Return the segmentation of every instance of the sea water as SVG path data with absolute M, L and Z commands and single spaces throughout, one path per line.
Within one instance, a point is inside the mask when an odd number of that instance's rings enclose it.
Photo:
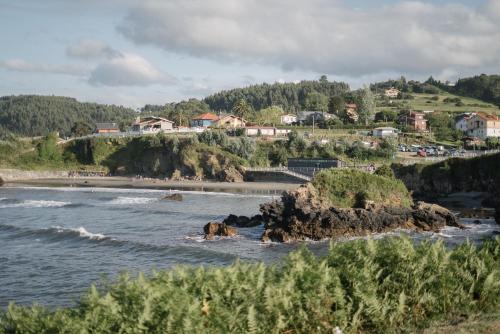
M 220 221 L 230 213 L 250 216 L 258 213 L 259 204 L 271 201 L 274 197 L 256 194 L 238 194 L 190 191 L 178 191 L 185 199 L 180 202 L 160 199 L 174 191 L 129 189 L 56 187 L 1 187 L 0 192 L 0 307 L 5 308 L 11 301 L 27 305 L 35 303 L 50 306 L 66 306 L 75 304 L 92 283 L 97 283 L 105 277 L 111 280 L 124 270 L 134 274 L 140 271 L 149 273 L 154 269 L 166 269 L 176 265 L 228 265 L 236 260 L 273 262 L 278 261 L 299 245 L 294 244 L 261 243 L 259 239 L 264 227 L 239 228 L 240 235 L 234 238 L 224 238 L 208 241 L 203 240 L 203 226 L 210 221 Z M 397 231 L 372 237 L 380 238 L 390 235 L 406 234 L 415 239 L 443 239 L 449 246 L 469 239 L 477 243 L 500 232 L 500 227 L 492 220 L 482 220 L 480 224 L 475 224 L 470 220 L 463 220 L 469 228 L 465 230 L 448 227 L 438 234 Z M 328 249 L 329 242 L 315 242 L 307 244 L 316 254 L 324 254 Z

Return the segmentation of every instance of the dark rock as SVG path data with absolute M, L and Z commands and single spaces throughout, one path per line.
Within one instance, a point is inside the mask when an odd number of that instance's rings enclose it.
M 249 227 L 254 227 L 262 224 L 263 223 L 263 219 L 261 215 L 257 215 L 250 218 L 245 216 L 238 216 L 231 214 L 222 222 L 229 226 L 235 226 L 244 228 Z
M 372 202 L 365 201 L 362 208 L 341 208 L 331 207 L 320 198 L 312 186 L 306 185 L 296 190 L 283 193 L 281 202 L 275 201 L 261 205 L 260 210 L 266 227 L 261 239 L 267 241 L 288 242 L 298 240 L 319 240 L 349 236 L 358 236 L 389 231 L 399 228 L 411 229 L 419 231 L 438 231 L 445 226 L 463 227 L 455 216 L 447 209 L 438 205 L 418 202 L 411 208 L 378 205 Z
M 481 224 L 481 221 L 477 220 L 474 220 L 473 223 L 474 224 L 478 225 Z
M 5 183 L 3 179 L 3 178 L 0 177 L 0 187 L 4 185 Z
M 227 226 L 227 225 L 223 223 L 213 222 L 208 222 L 204 227 L 204 231 L 205 235 L 204 238 L 208 240 L 212 240 L 215 236 L 219 236 L 230 237 L 237 235 L 237 229 L 233 227 Z
M 496 206 L 495 213 L 495 220 L 497 224 L 500 224 L 500 204 L 497 208 Z
M 162 199 L 162 200 L 179 201 L 183 201 L 183 196 L 181 194 L 175 193 L 173 194 L 164 196 Z

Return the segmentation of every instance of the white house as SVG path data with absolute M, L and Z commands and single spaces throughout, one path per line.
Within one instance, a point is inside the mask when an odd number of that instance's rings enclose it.
M 292 114 L 288 114 L 284 115 L 281 115 L 281 124 L 285 124 L 289 125 L 297 122 L 297 116 Z
M 157 133 L 161 131 L 169 131 L 173 130 L 173 126 L 174 122 L 164 118 L 152 116 L 148 116 L 150 117 L 137 118 L 136 122 L 132 125 L 132 131 L 144 133 Z
M 468 120 L 467 129 L 467 133 L 469 136 L 476 137 L 482 139 L 494 137 L 500 137 L 500 117 L 493 115 L 486 114 L 481 112 L 479 112 L 474 115 Z
M 468 125 L 470 118 L 477 114 L 473 113 L 465 113 L 460 115 L 455 119 L 455 128 L 465 133 L 468 131 Z
M 393 87 L 389 89 L 386 89 L 384 94 L 386 97 L 393 98 L 397 98 L 400 91 L 397 89 Z
M 258 126 L 249 126 L 245 127 L 245 132 L 246 136 L 275 136 L 277 131 L 278 130 L 274 127 Z
M 395 128 L 391 127 L 380 127 L 373 129 L 373 137 L 385 138 L 386 137 L 397 137 L 399 134 L 399 130 Z

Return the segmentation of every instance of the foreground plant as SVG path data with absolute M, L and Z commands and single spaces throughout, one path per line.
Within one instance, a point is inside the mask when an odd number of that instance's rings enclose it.
M 11 305 L 0 319 L 0 332 L 11 333 L 335 333 L 337 326 L 345 333 L 364 332 L 384 333 L 409 332 L 435 324 L 470 316 L 497 312 L 500 302 L 500 237 L 478 246 L 467 243 L 449 251 L 441 242 L 423 242 L 417 245 L 405 238 L 332 243 L 327 257 L 316 257 L 304 247 L 290 254 L 283 264 L 270 266 L 261 263 L 255 264 L 237 262 L 228 267 L 180 267 L 167 271 L 154 273 L 148 278 L 141 274 L 136 279 L 124 274 L 103 293 L 93 286 L 76 307 L 50 311 L 39 306 L 29 308 Z

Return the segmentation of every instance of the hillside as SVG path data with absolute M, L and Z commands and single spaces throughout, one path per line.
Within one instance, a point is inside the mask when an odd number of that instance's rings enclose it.
M 255 85 L 244 88 L 239 88 L 226 91 L 222 91 L 207 97 L 203 101 L 209 105 L 212 110 L 230 111 L 236 105 L 239 100 L 244 99 L 251 106 L 253 110 L 260 110 L 275 105 L 281 106 L 285 111 L 295 111 L 302 110 L 307 107 L 307 97 L 312 93 L 320 94 L 319 97 L 328 99 L 333 96 L 341 95 L 350 91 L 349 84 L 340 82 L 330 82 L 324 76 L 318 81 L 302 81 L 298 83 L 280 83 Z
M 482 75 L 462 79 L 458 80 L 455 86 L 449 87 L 449 91 L 462 96 L 471 97 L 483 100 L 484 101 L 490 102 L 500 107 L 500 75 L 490 75 L 480 74 Z
M 477 99 L 459 96 L 440 90 L 438 94 L 418 93 L 409 93 L 413 97 L 412 99 L 394 100 L 391 105 L 380 101 L 377 105 L 377 111 L 386 110 L 391 110 L 398 111 L 402 109 L 409 109 L 419 111 L 432 110 L 438 112 L 458 113 L 469 112 L 483 112 L 493 114 L 500 114 L 500 109 L 494 105 Z M 456 104 L 459 99 L 461 103 Z
M 132 120 L 135 114 L 133 110 L 128 108 L 112 105 L 106 105 L 94 103 L 82 103 L 73 98 L 53 96 L 19 95 L 21 96 L 8 96 L 0 97 L 0 136 L 10 132 L 16 135 L 23 136 L 41 136 L 57 130 L 61 136 L 69 136 L 72 128 L 76 122 L 83 122 L 87 123 L 92 127 L 98 122 L 120 122 Z

